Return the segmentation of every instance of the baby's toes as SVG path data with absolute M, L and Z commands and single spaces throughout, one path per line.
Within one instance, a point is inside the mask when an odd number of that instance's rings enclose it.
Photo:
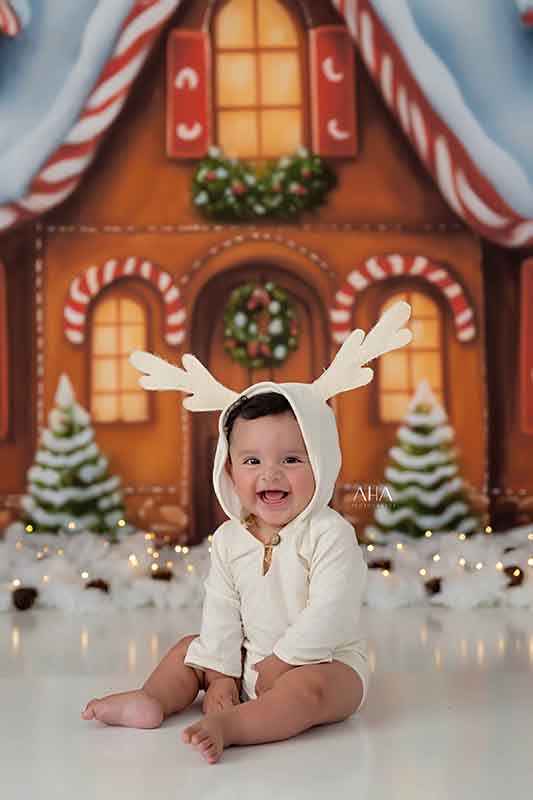
M 208 761 L 216 760 L 217 756 L 217 749 L 215 743 L 211 742 L 201 748 L 201 755 Z
M 191 743 L 196 743 L 192 738 L 197 735 L 200 730 L 200 726 L 199 722 L 194 724 L 189 726 L 182 731 L 182 738 L 184 742 Z
M 90 700 L 86 707 L 82 712 L 81 716 L 85 719 L 91 719 L 95 718 L 95 710 L 96 704 L 99 702 L 97 698 Z

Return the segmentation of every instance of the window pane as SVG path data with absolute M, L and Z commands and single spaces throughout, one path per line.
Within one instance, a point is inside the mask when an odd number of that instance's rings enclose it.
M 259 36 L 259 46 L 264 47 L 287 46 L 298 46 L 298 40 L 294 23 L 287 9 L 277 0 L 259 0 L 258 4 Z
M 144 324 L 144 314 L 143 309 L 139 304 L 132 300 L 123 297 L 120 301 L 120 319 L 122 323 L 137 323 Z
M 95 355 L 114 355 L 118 353 L 118 329 L 116 326 L 96 325 L 93 328 L 93 351 Z
M 93 315 L 93 324 L 110 323 L 114 323 L 118 322 L 118 301 L 114 298 L 101 300 L 97 305 Z
M 285 155 L 294 152 L 302 143 L 301 111 L 297 110 L 270 110 L 261 112 L 262 153 L 269 156 Z
M 428 316 L 434 318 L 438 318 L 438 309 L 434 301 L 426 295 L 419 292 L 413 292 L 411 296 L 412 314 L 414 316 Z
M 123 358 L 120 362 L 120 383 L 122 391 L 136 391 L 134 390 L 145 392 L 139 385 L 140 374 L 129 362 L 127 358 Z
M 223 111 L 218 114 L 218 138 L 219 144 L 225 154 L 231 157 L 240 157 L 244 158 L 257 155 L 258 147 L 257 114 L 253 111 L 233 111 L 227 112 Z
M 92 415 L 94 420 L 98 422 L 109 422 L 117 420 L 118 404 L 118 395 L 95 395 L 93 398 Z
M 254 0 L 232 0 L 220 8 L 215 18 L 215 34 L 216 48 L 240 48 L 253 47 L 255 43 L 254 38 Z
M 380 401 L 380 415 L 382 421 L 386 422 L 401 421 L 407 413 L 409 398 L 408 394 L 396 393 L 387 393 L 385 394 L 381 394 Z
M 432 347 L 436 348 L 440 346 L 439 325 L 437 321 L 428 319 L 420 320 L 414 319 L 407 323 L 413 332 L 413 342 L 415 346 L 424 347 Z
M 141 393 L 129 394 L 122 394 L 121 399 L 122 411 L 121 418 L 126 422 L 142 421 L 148 418 L 147 396 L 145 390 Z
M 301 103 L 300 80 L 300 67 L 298 53 L 260 53 L 261 97 L 262 105 L 297 105 Z
M 390 353 L 382 356 L 380 362 L 380 385 L 383 390 L 406 390 L 409 388 L 408 375 L 408 357 L 406 353 Z
M 255 56 L 247 53 L 225 53 L 217 56 L 217 101 L 219 106 L 248 106 L 257 104 Z
M 441 371 L 440 354 L 436 353 L 425 353 L 411 353 L 411 370 L 412 382 L 416 387 L 421 380 L 426 379 L 430 384 L 432 389 L 441 388 Z
M 145 333 L 144 326 L 138 325 L 126 325 L 121 328 L 121 334 L 120 351 L 121 355 L 128 355 L 136 349 L 143 349 L 145 346 Z
M 114 359 L 102 359 L 98 358 L 93 360 L 92 383 L 92 388 L 93 392 L 110 391 L 117 391 L 119 387 L 118 384 L 118 362 Z

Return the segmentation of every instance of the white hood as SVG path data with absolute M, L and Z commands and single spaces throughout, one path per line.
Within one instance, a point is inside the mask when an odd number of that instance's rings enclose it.
M 129 356 L 130 363 L 144 375 L 138 381 L 143 388 L 153 390 L 180 390 L 192 395 L 183 399 L 183 406 L 190 411 L 205 411 L 220 410 L 219 433 L 213 472 L 213 486 L 222 508 L 229 518 L 240 523 L 250 513 L 241 504 L 225 466 L 229 449 L 223 425 L 229 410 L 240 397 L 272 392 L 284 395 L 292 407 L 301 430 L 315 479 L 315 492 L 309 504 L 289 525 L 298 524 L 325 509 L 332 497 L 342 461 L 339 438 L 334 412 L 327 401 L 338 394 L 366 385 L 372 380 L 374 370 L 364 365 L 381 355 L 404 346 L 412 340 L 412 332 L 402 326 L 410 316 L 411 308 L 406 302 L 400 301 L 385 312 L 367 335 L 360 329 L 356 329 L 347 337 L 328 368 L 313 383 L 276 383 L 268 381 L 258 383 L 239 393 L 222 385 L 194 355 L 186 353 L 182 356 L 183 369 L 145 351 L 136 351 Z
M 266 392 L 275 392 L 284 395 L 293 409 L 302 434 L 309 457 L 315 480 L 315 492 L 310 502 L 290 524 L 297 524 L 304 521 L 308 516 L 315 514 L 327 505 L 332 497 L 342 461 L 338 431 L 333 410 L 323 399 L 313 392 L 309 390 L 309 386 L 301 383 L 276 383 L 267 381 L 255 384 L 238 395 L 247 397 Z M 243 508 L 230 477 L 224 467 L 228 457 L 229 449 L 224 427 L 227 415 L 235 400 L 221 412 L 219 419 L 219 434 L 213 470 L 213 483 L 215 492 L 223 510 L 229 518 L 238 522 L 243 520 L 250 511 Z

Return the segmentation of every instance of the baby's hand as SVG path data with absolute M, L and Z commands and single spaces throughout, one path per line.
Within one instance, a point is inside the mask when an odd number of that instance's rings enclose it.
M 235 705 L 240 704 L 239 692 L 234 678 L 220 678 L 211 682 L 204 696 L 202 709 L 204 714 L 207 715 L 214 713 L 218 713 Z

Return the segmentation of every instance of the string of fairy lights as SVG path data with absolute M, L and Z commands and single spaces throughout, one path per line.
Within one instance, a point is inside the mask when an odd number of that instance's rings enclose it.
M 458 565 L 471 571 L 473 567 L 478 572 L 487 566 L 482 561 L 474 562 L 470 562 L 461 555 L 457 560 Z M 409 546 L 402 542 L 398 542 L 394 545 L 398 551 L 402 551 Z M 512 573 L 514 577 L 518 577 L 523 574 L 521 568 L 516 566 Z M 458 541 L 465 541 L 468 537 L 463 532 L 455 535 Z M 496 571 L 502 571 L 506 566 L 499 560 L 495 565 Z M 421 567 L 418 572 L 421 577 L 427 577 L 428 571 L 425 567 Z M 438 552 L 430 556 L 434 562 L 439 562 L 442 556 Z M 491 526 L 486 526 L 483 533 L 488 536 L 493 534 L 493 530 Z M 533 567 L 533 543 L 532 546 L 532 553 L 528 558 L 527 562 L 529 567 Z M 391 573 L 390 569 L 384 568 L 380 571 L 384 577 L 388 577 Z M 367 552 L 371 552 L 375 550 L 375 545 L 371 543 L 366 546 Z M 426 530 L 424 536 L 428 539 L 434 535 L 431 530 Z M 533 532 L 530 532 L 527 537 L 529 541 L 533 542 Z
M 156 578 L 158 572 L 165 570 L 170 573 L 169 578 L 173 577 L 176 566 L 180 567 L 183 565 L 187 573 L 194 573 L 196 569 L 195 565 L 186 558 L 190 551 L 189 546 L 177 544 L 171 548 L 178 555 L 179 559 L 171 559 L 161 562 L 161 549 L 154 547 L 152 543 L 158 538 L 154 532 L 145 532 L 144 537 L 146 544 L 145 548 L 147 556 L 152 557 L 149 566 L 149 573 Z M 66 551 L 61 547 L 54 548 L 44 543 L 38 550 L 35 558 L 39 561 L 51 555 L 64 556 Z M 135 553 L 130 553 L 127 558 L 133 573 L 138 572 L 141 565 L 139 559 Z M 97 577 L 97 575 L 91 576 L 89 569 L 82 569 L 79 574 L 82 580 L 88 580 L 92 577 Z M 16 589 L 22 587 L 22 582 L 17 576 L 10 581 L 12 589 Z M 23 541 L 18 540 L 14 546 L 17 551 L 23 550 L 26 546 Z M 29 524 L 24 527 L 27 534 L 35 533 L 34 525 Z M 75 522 L 71 520 L 66 527 L 71 531 L 75 530 L 77 526 Z M 126 526 L 126 521 L 122 519 L 115 523 L 119 529 Z M 44 584 L 50 583 L 50 576 L 44 574 L 41 579 Z M 103 543 L 105 547 L 111 547 L 111 542 L 106 539 Z M 207 539 L 210 545 L 212 539 L 212 535 L 208 535 Z M 209 546 L 207 551 L 211 552 L 211 547 Z
M 152 532 L 147 532 L 143 535 L 146 543 L 145 552 L 151 559 L 149 570 L 153 577 L 158 577 L 158 573 L 163 570 L 167 570 L 169 580 L 175 573 L 175 567 L 184 565 L 186 573 L 191 573 L 195 572 L 195 565 L 188 561 L 187 556 L 190 551 L 189 546 L 177 544 L 172 549 L 180 558 L 161 561 L 161 549 L 153 544 L 157 538 L 156 534 Z M 488 566 L 481 561 L 469 562 L 462 554 L 457 561 L 459 566 L 470 571 L 476 570 L 480 571 Z M 55 555 L 64 556 L 64 548 L 52 548 L 45 544 L 36 553 L 37 561 L 46 558 L 55 549 Z M 141 565 L 138 556 L 131 552 L 127 558 L 129 564 L 134 574 L 138 571 Z M 532 542 L 532 552 L 527 561 L 528 567 L 533 567 L 533 531 L 527 534 L 528 541 Z M 415 546 L 404 542 L 396 542 L 395 547 L 399 552 Z M 88 580 L 92 577 L 88 569 L 81 569 L 80 574 L 81 580 Z M 21 587 L 21 580 L 15 576 L 11 581 L 11 587 L 15 589 Z M 429 575 L 429 568 L 421 567 L 418 572 L 422 579 Z M 377 545 L 370 543 L 363 546 L 369 554 L 375 551 Z M 512 575 L 517 578 L 524 573 L 519 566 L 515 566 Z M 429 557 L 434 563 L 438 563 L 442 557 L 438 552 Z M 382 576 L 386 578 L 392 573 L 387 567 L 380 570 Z M 463 533 L 457 533 L 456 537 L 458 541 L 465 541 L 468 537 Z M 18 551 L 22 550 L 26 545 L 18 539 L 15 546 Z M 496 561 L 495 570 L 502 571 L 505 567 L 501 561 Z M 493 534 L 492 526 L 486 526 L 483 533 L 488 536 Z M 32 534 L 34 530 L 33 525 L 29 524 L 24 528 L 28 534 Z M 126 525 L 126 521 L 122 519 L 117 522 L 117 527 L 122 528 Z M 68 529 L 73 531 L 76 527 L 76 522 L 68 522 Z M 42 575 L 42 583 L 50 583 L 50 576 Z M 424 535 L 428 539 L 434 535 L 431 530 L 426 530 Z M 212 535 L 208 535 L 207 539 L 210 545 L 212 539 Z M 110 547 L 111 543 L 105 539 L 105 546 Z M 211 546 L 207 550 L 211 552 Z

